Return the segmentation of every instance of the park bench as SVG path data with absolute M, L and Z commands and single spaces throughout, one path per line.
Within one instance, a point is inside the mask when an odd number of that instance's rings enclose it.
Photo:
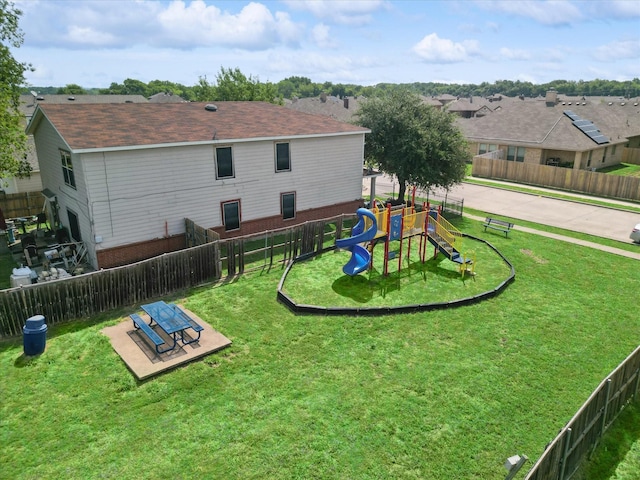
M 160 354 L 166 352 L 172 348 L 160 349 L 160 345 L 165 344 L 165 342 L 139 315 L 134 313 L 130 315 L 136 329 L 141 330 L 155 345 L 156 352 Z
M 509 222 L 488 217 L 487 216 L 483 225 L 486 233 L 488 227 L 489 228 L 505 233 L 505 237 L 508 237 L 508 234 L 512 228 L 513 228 L 514 224 Z

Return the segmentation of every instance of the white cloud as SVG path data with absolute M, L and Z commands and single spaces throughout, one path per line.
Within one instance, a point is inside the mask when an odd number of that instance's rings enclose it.
M 635 59 L 640 58 L 640 40 L 625 40 L 621 41 L 617 41 L 598 47 L 593 53 L 593 58 L 604 62 L 611 61 L 615 61 L 623 59 Z
M 465 61 L 469 56 L 478 54 L 479 48 L 477 41 L 473 40 L 466 40 L 461 43 L 456 43 L 451 40 L 439 38 L 436 32 L 426 36 L 411 49 L 424 60 L 431 63 L 453 63 Z
M 236 13 L 222 10 L 201 0 L 190 1 L 174 0 L 169 3 L 150 1 L 125 1 L 104 0 L 100 1 L 87 1 L 25 2 L 20 5 L 25 7 L 23 29 L 29 33 L 25 40 L 25 45 L 79 49 L 108 48 L 128 48 L 140 45 L 187 49 L 205 46 L 221 46 L 251 50 L 264 50 L 278 45 L 297 46 L 303 34 L 302 26 L 292 21 L 288 13 L 280 11 L 273 13 L 263 4 L 252 2 L 245 5 L 233 4 L 243 7 Z
M 510 60 L 514 60 L 521 61 L 530 60 L 531 58 L 530 53 L 524 50 L 514 49 L 504 47 L 500 49 L 500 55 L 504 58 Z
M 607 1 L 596 1 L 590 2 L 586 5 L 590 8 L 590 14 L 600 18 L 629 19 L 640 18 L 640 6 L 636 0 L 609 0 Z
M 364 25 L 371 23 L 373 19 L 372 14 L 382 8 L 386 7 L 384 1 L 380 0 L 337 1 L 328 0 L 288 0 L 284 2 L 290 9 L 308 11 L 318 19 L 332 23 L 356 26 Z
M 257 3 L 248 3 L 237 15 L 222 11 L 214 5 L 208 6 L 201 0 L 196 0 L 187 5 L 182 1 L 178 0 L 171 3 L 168 8 L 158 15 L 158 21 L 164 31 L 175 46 L 187 47 L 221 45 L 249 49 L 266 49 L 281 43 L 290 44 L 297 44 L 299 29 L 290 19 L 288 14 L 280 12 L 274 17 L 264 5 Z
M 292 53 L 271 53 L 265 63 L 271 72 L 282 76 L 301 75 L 309 77 L 316 81 L 323 81 L 327 78 L 333 78 L 335 82 L 353 82 L 360 78 L 360 72 L 365 69 L 381 67 L 386 63 L 382 60 L 367 56 L 354 57 L 343 54 L 328 54 L 297 51 Z
M 337 42 L 334 39 L 330 34 L 330 27 L 321 23 L 315 26 L 312 30 L 311 35 L 314 42 L 321 48 L 334 48 L 338 46 Z
M 579 8 L 570 2 L 565 0 L 522 0 L 518 1 L 508 0 L 479 0 L 475 3 L 486 10 L 490 11 L 503 12 L 532 19 L 542 24 L 549 25 L 567 25 L 579 20 L 582 20 L 584 16 Z
M 500 28 L 500 26 L 498 23 L 494 22 L 487 22 L 486 25 L 487 28 L 491 31 L 495 33 L 499 32 Z
M 117 45 L 117 38 L 113 35 L 107 32 L 102 32 L 89 27 L 82 27 L 74 25 L 71 25 L 68 30 L 66 37 L 70 43 L 81 44 L 88 46 L 99 46 L 101 47 L 113 45 Z

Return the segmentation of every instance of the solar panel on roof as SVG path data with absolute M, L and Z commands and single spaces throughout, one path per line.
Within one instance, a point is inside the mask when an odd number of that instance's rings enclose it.
M 580 129 L 581 131 L 598 144 L 606 143 L 610 142 L 607 136 L 602 135 L 598 128 L 591 122 L 589 120 L 583 119 L 572 111 L 570 110 L 566 110 L 562 112 L 572 120 L 573 125 Z
M 570 110 L 565 110 L 563 113 L 568 117 L 572 119 L 573 120 L 579 120 L 580 118 L 579 116 L 572 111 Z
M 599 135 L 591 137 L 593 141 L 594 141 L 598 144 L 610 143 L 609 142 L 609 138 L 603 135 Z

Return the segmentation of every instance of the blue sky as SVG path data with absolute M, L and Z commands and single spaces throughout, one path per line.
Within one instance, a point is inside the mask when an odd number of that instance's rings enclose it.
M 370 86 L 381 82 L 400 83 L 418 82 L 477 83 L 500 80 L 527 81 L 538 84 L 556 80 L 629 80 L 640 76 L 640 0 L 506 0 L 392 1 L 374 0 L 208 1 L 82 0 L 13 0 L 23 14 L 19 23 L 26 37 L 23 46 L 13 52 L 18 60 L 32 64 L 36 71 L 26 74 L 29 84 L 39 86 L 61 86 L 72 83 L 88 87 L 105 87 L 130 77 L 145 82 L 158 79 L 194 86 L 203 75 L 212 81 L 221 68 L 236 68 L 263 81 L 276 82 L 291 75 L 309 77 L 313 82 L 352 83 Z

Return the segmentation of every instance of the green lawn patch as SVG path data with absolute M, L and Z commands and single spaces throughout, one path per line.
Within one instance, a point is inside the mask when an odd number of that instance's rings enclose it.
M 510 276 L 511 270 L 508 264 L 492 249 L 485 243 L 469 238 L 464 239 L 461 251 L 475 260 L 475 275 L 462 274 L 457 263 L 450 261 L 442 253 L 433 259 L 434 247 L 428 243 L 425 253 L 425 263 L 421 261 L 419 237 L 413 237 L 410 250 L 408 240 L 404 240 L 401 261 L 399 253 L 400 241 L 391 242 L 390 251 L 397 252 L 396 258 L 389 260 L 388 275 L 384 276 L 384 243 L 375 246 L 373 257 L 373 268 L 369 271 L 353 277 L 346 275 L 342 272 L 342 266 L 348 262 L 351 254 L 347 251 L 330 251 L 306 261 L 297 262 L 290 271 L 283 286 L 283 290 L 295 303 L 325 307 L 371 308 L 378 307 L 396 307 L 454 301 L 478 295 L 495 289 Z
M 232 347 L 143 383 L 137 383 L 100 330 L 138 309 L 137 305 L 84 321 L 49 328 L 46 353 L 30 360 L 23 357 L 21 339 L 0 342 L 0 370 L 3 374 L 0 410 L 0 470 L 5 478 L 137 478 L 314 479 L 339 478 L 378 479 L 504 479 L 504 459 L 519 452 L 534 460 L 608 373 L 636 347 L 640 333 L 637 318 L 637 261 L 515 230 L 508 237 L 483 233 L 481 223 L 465 218 L 457 226 L 462 232 L 488 239 L 516 267 L 516 281 L 495 298 L 466 307 L 411 314 L 370 317 L 296 316 L 275 299 L 282 272 L 280 268 L 252 273 L 223 284 L 195 289 L 169 301 L 179 301 L 234 342 Z M 415 274 L 426 290 L 439 282 L 437 271 Z M 476 283 L 490 273 L 489 262 L 478 260 Z M 462 288 L 473 288 L 471 279 Z
M 640 177 L 640 165 L 634 164 L 625 163 L 621 163 L 616 165 L 611 166 L 596 170 L 600 173 L 605 173 L 613 175 L 625 176 Z

